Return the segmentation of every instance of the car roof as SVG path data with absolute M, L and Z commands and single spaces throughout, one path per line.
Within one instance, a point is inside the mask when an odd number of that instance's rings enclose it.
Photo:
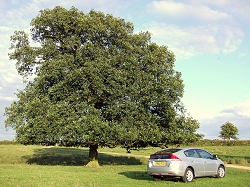
M 196 149 L 205 150 L 203 148 L 197 147 L 190 147 L 186 148 L 182 148 L 186 150 L 192 149 Z
M 163 149 L 156 152 L 164 152 L 170 150 L 175 150 L 175 152 L 182 151 L 184 151 L 192 149 L 197 149 L 204 150 L 204 149 L 197 147 L 180 147 L 174 148 L 175 147 L 171 148 Z
M 181 147 L 173 148 L 175 147 L 171 148 L 167 148 L 166 150 L 174 149 L 177 150 L 186 150 L 195 149 L 199 149 L 204 150 L 202 148 L 196 147 Z

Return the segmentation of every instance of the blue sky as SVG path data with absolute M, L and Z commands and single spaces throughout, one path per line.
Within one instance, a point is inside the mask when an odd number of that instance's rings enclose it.
M 72 0 L 68 1 L 56 0 L 1 0 L 0 9 L 0 113 L 0 140 L 10 140 L 14 138 L 14 132 L 10 129 L 6 131 L 4 125 L 4 108 L 10 105 L 15 98 L 14 92 L 18 89 L 22 89 L 23 85 L 21 77 L 17 73 L 15 66 L 15 62 L 9 60 L 8 56 L 10 44 L 10 36 L 17 30 L 24 30 L 29 33 L 31 19 L 35 18 L 39 14 L 39 10 L 47 8 L 52 9 L 58 5 L 68 9 L 74 6 L 83 12 L 87 13 L 92 9 L 123 18 L 133 23 L 135 27 L 134 32 L 144 31 L 148 31 L 152 33 L 152 41 L 160 45 L 166 45 L 176 55 L 175 70 L 180 71 L 185 85 L 185 92 L 182 100 L 188 112 L 201 123 L 198 132 L 203 133 L 207 139 L 218 139 L 220 126 L 228 121 L 233 123 L 239 130 L 239 139 L 244 140 L 250 140 L 250 44 L 250 4 L 248 0 L 218 0 L 214 1 L 208 0 L 159 0 L 155 1 L 145 0 Z

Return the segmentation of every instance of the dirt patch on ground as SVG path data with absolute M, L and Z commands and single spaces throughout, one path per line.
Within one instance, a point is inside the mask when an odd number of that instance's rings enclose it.
M 250 167 L 246 166 L 242 166 L 230 164 L 225 165 L 229 168 L 235 168 L 239 169 L 250 170 Z

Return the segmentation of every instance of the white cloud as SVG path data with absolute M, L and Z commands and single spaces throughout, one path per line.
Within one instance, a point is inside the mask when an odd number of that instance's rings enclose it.
M 248 22 L 250 19 L 250 5 L 249 1 L 245 0 L 238 0 L 237 2 L 234 0 L 218 0 L 214 1 L 208 0 L 201 0 L 199 1 L 195 0 L 183 1 L 165 0 L 160 1 L 154 1 L 149 4 L 148 8 L 150 12 L 154 12 L 161 15 L 159 16 L 166 15 L 172 17 L 170 18 L 186 19 L 186 20 L 194 18 L 198 20 L 209 21 L 223 21 L 227 20 L 227 21 L 235 19 L 242 22 Z
M 148 5 L 150 12 L 153 12 L 165 17 L 165 16 L 170 17 L 175 19 L 186 20 L 191 20 L 195 19 L 197 21 L 207 21 L 205 22 L 212 21 L 220 21 L 225 19 L 229 19 L 231 16 L 224 12 L 221 12 L 213 10 L 203 4 L 196 2 L 192 2 L 180 3 L 170 0 L 168 1 L 154 1 Z
M 21 80 L 21 76 L 20 76 L 16 73 L 4 73 L 4 77 L 0 76 L 1 78 L 1 82 L 5 83 L 5 85 L 8 84 L 18 84 L 20 83 L 22 79 Z
M 249 126 L 250 128 L 249 120 L 250 122 L 250 98 L 249 98 L 244 102 L 243 102 L 227 107 L 226 108 L 222 110 L 220 114 L 211 118 L 208 118 L 200 120 L 201 128 L 197 131 L 204 134 L 206 139 L 218 139 L 219 134 L 221 125 L 222 125 L 228 121 L 232 123 L 237 127 L 239 131 L 239 135 L 238 138 L 242 140 L 246 140 L 249 139 L 250 135 Z
M 222 110 L 221 114 L 223 115 L 227 114 L 231 114 L 233 116 L 239 116 L 246 117 L 250 118 L 250 98 L 245 101 L 246 102 L 238 103 L 237 105 L 233 105 L 226 108 Z
M 127 7 L 129 4 L 134 2 L 133 0 L 129 0 L 121 2 L 116 0 L 94 0 L 96 1 L 90 0 L 86 0 L 82 1 L 76 0 L 66 1 L 56 0 L 50 1 L 52 0 L 29 0 L 28 4 L 27 2 L 26 4 L 26 8 L 23 10 L 28 10 L 26 11 L 32 10 L 32 13 L 36 13 L 35 17 L 37 15 L 39 10 L 47 8 L 52 9 L 56 6 L 61 6 L 67 9 L 69 9 L 73 6 L 82 11 L 87 14 L 91 9 L 93 9 L 97 11 L 101 11 L 107 13 L 112 13 L 116 15 L 119 15 L 119 11 L 123 8 Z
M 242 21 L 243 22 L 248 22 L 250 19 L 250 5 L 249 1 L 245 0 L 237 0 L 239 1 L 231 0 L 218 0 L 214 1 L 208 0 L 203 0 L 203 4 L 204 3 L 208 5 L 212 6 L 217 9 L 219 8 L 220 9 L 224 11 L 224 12 L 228 12 L 230 14 L 234 14 L 237 19 Z
M 239 54 L 239 57 L 243 57 L 247 56 L 248 53 L 243 53 Z
M 236 28 L 231 28 L 223 27 L 219 25 L 208 25 L 188 27 L 173 26 L 173 25 L 168 26 L 167 24 L 152 22 L 144 25 L 144 29 L 152 33 L 152 40 L 157 42 L 159 44 L 163 45 L 167 45 L 176 55 L 180 59 L 189 57 L 205 53 L 211 53 L 216 54 L 222 51 L 226 53 L 231 52 L 236 50 L 242 40 L 243 34 L 241 31 Z
M 183 3 L 179 3 L 172 1 L 154 1 L 148 5 L 148 12 L 158 18 L 158 22 L 152 22 L 144 25 L 145 30 L 149 30 L 153 35 L 153 37 L 158 43 L 168 45 L 180 59 L 186 58 L 200 54 L 209 53 L 216 54 L 220 52 L 226 53 L 230 53 L 235 51 L 241 43 L 244 37 L 244 33 L 234 17 L 218 8 L 216 11 L 204 4 L 198 3 L 195 1 L 191 1 Z
M 0 95 L 0 100 L 9 101 L 13 102 L 12 101 L 16 98 L 14 97 L 5 97 Z
M 172 26 L 168 26 L 164 24 L 158 23 L 151 23 L 147 25 L 144 25 L 145 29 L 151 33 L 152 33 L 152 40 L 157 42 L 158 44 L 163 45 L 167 45 L 171 51 L 175 51 L 174 52 L 177 57 L 183 58 L 186 58 L 195 55 L 199 53 L 199 51 L 196 51 L 194 45 L 190 45 L 190 41 L 196 40 L 194 35 L 191 33 L 180 28 Z

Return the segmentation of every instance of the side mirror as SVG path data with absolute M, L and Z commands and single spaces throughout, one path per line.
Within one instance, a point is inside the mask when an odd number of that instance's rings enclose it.
M 213 155 L 212 159 L 217 160 L 218 159 L 217 155 Z

